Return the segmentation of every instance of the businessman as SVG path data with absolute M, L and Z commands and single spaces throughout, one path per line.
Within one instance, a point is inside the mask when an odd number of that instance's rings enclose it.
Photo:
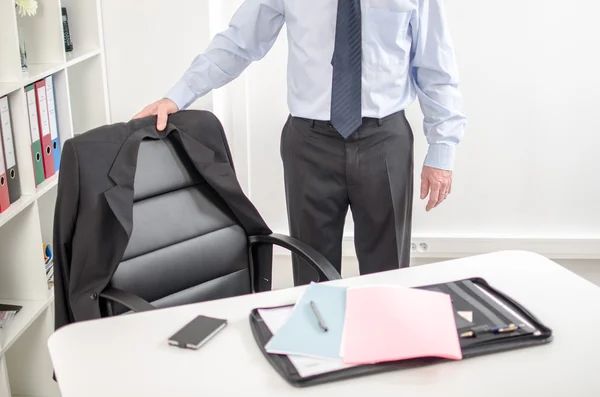
M 427 200 L 426 211 L 436 208 L 451 193 L 452 173 L 456 149 L 463 135 L 466 122 L 458 82 L 457 67 L 441 0 L 246 0 L 233 15 L 228 28 L 214 37 L 206 51 L 195 58 L 189 68 L 164 98 L 146 107 L 135 118 L 157 115 L 157 129 L 164 129 L 169 115 L 187 107 L 199 97 L 233 80 L 253 62 L 265 57 L 286 23 L 289 44 L 288 67 L 288 105 L 290 114 L 282 130 L 281 148 L 290 234 L 318 249 L 340 272 L 344 223 L 349 207 L 355 224 L 355 245 L 361 275 L 409 266 L 413 191 L 413 134 L 403 110 L 418 98 L 424 117 L 423 125 L 429 148 L 422 167 L 420 197 Z M 304 284 L 317 279 L 317 274 L 294 257 L 293 270 L 295 285 Z

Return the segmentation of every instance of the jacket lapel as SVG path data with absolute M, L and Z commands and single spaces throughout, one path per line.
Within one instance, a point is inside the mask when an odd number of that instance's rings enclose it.
M 132 213 L 133 205 L 133 190 L 123 186 L 116 185 L 103 193 L 109 206 L 115 217 L 121 225 L 126 233 L 129 240 L 133 227 Z
M 192 161 L 197 169 L 207 182 L 223 200 L 239 221 L 242 226 L 249 235 L 260 234 L 269 234 L 272 232 L 263 221 L 257 210 L 245 196 L 233 169 L 233 166 L 226 160 L 223 162 L 218 162 L 214 160 L 214 152 L 190 135 L 191 134 L 183 133 L 178 136 L 188 156 Z

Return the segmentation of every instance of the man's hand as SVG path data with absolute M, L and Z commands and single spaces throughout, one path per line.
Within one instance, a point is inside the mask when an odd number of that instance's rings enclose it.
M 425 199 L 429 195 L 429 200 L 425 209 L 428 211 L 438 206 L 441 202 L 445 200 L 447 196 L 451 192 L 452 178 L 452 172 L 450 171 L 424 166 L 421 175 L 421 192 L 420 196 L 421 200 Z
M 147 106 L 140 112 L 132 118 L 135 119 L 157 115 L 157 130 L 162 132 L 165 128 L 167 123 L 168 115 L 176 112 L 179 110 L 177 105 L 172 100 L 167 98 L 164 98 L 160 100 Z

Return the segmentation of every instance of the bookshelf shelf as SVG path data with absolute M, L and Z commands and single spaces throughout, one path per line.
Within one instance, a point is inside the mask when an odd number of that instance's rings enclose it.
M 49 75 L 51 75 L 65 68 L 63 63 L 38 64 L 30 63 L 28 65 L 28 72 L 23 73 L 21 83 L 22 87 L 29 85 Z
M 0 97 L 7 95 L 45 77 L 56 73 L 67 68 L 102 54 L 102 49 L 92 49 L 90 50 L 84 50 L 74 51 L 67 56 L 67 60 L 63 63 L 47 64 L 28 64 L 28 72 L 22 74 L 21 80 L 17 81 L 0 81 Z
M 17 82 L 0 82 L 0 97 L 6 96 L 7 95 L 23 87 L 23 85 L 20 80 Z
M 2 227 L 14 218 L 21 212 L 35 202 L 36 197 L 32 195 L 23 195 L 19 200 L 14 203 L 4 212 L 0 214 L 0 227 Z
M 101 29 L 100 0 L 38 0 L 37 13 L 33 16 L 20 17 L 15 10 L 15 0 L 0 0 L 0 110 L 3 99 L 8 104 L 18 179 L 21 195 L 0 213 L 0 303 L 19 305 L 23 307 L 6 327 L 0 330 L 0 397 L 31 396 L 59 397 L 60 393 L 57 385 L 52 379 L 52 367 L 47 348 L 47 339 L 54 330 L 54 292 L 46 277 L 42 244 L 52 244 L 54 210 L 60 169 L 52 175 L 43 170 L 36 180 L 36 164 L 32 148 L 36 136 L 30 127 L 38 117 L 31 117 L 29 104 L 40 105 L 39 98 L 34 98 L 34 102 L 28 102 L 26 88 L 36 83 L 52 81 L 53 97 L 55 108 L 59 154 L 65 141 L 73 137 L 74 131 L 82 132 L 110 122 L 109 117 L 105 63 Z M 73 45 L 73 51 L 65 51 L 61 7 L 67 8 L 70 35 Z M 20 45 L 24 40 L 27 50 L 27 71 L 21 69 Z M 0 118 L 0 138 L 4 138 L 2 124 Z
M 16 305 L 22 306 L 22 308 L 6 329 L 0 329 L 0 356 L 3 356 L 14 343 L 23 333 L 48 307 L 54 300 L 54 294 L 53 289 L 48 289 L 48 298 L 44 300 L 10 300 L 2 301 L 3 304 Z
M 67 55 L 67 61 L 64 67 L 69 67 L 73 65 L 86 60 L 90 58 L 101 54 L 101 50 L 98 48 L 93 49 L 87 49 L 79 50 L 81 49 L 74 50 Z
M 42 196 L 47 193 L 56 186 L 57 186 L 58 182 L 58 173 L 57 173 L 40 184 L 37 188 L 36 195 L 35 194 L 36 199 L 40 198 Z

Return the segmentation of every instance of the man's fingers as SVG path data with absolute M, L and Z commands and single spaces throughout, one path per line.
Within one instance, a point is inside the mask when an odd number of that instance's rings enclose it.
M 421 178 L 421 191 L 420 193 L 421 199 L 425 199 L 429 195 L 428 202 L 426 206 L 426 210 L 429 211 L 443 202 L 451 192 L 452 179 L 452 175 L 451 171 L 447 171 L 426 166 L 424 166 Z
M 430 184 L 428 179 L 427 178 L 423 178 L 421 182 L 421 186 L 420 199 L 422 200 L 426 198 L 429 191 L 429 188 Z
M 442 185 L 441 189 L 440 187 L 439 197 L 436 204 L 435 203 L 434 208 L 438 206 L 447 198 L 448 192 L 448 187 L 444 185 Z
M 156 114 L 156 105 L 152 104 L 154 105 L 151 105 L 147 106 L 134 116 L 133 117 L 132 119 L 137 119 L 147 117 Z
M 157 116 L 156 127 L 158 131 L 163 131 L 166 127 L 169 113 L 175 111 L 171 108 L 177 106 L 173 104 L 170 108 L 171 103 L 163 101 L 159 101 L 146 107 L 132 118 L 135 119 L 147 117 L 152 116 Z
M 165 128 L 167 123 L 168 115 L 167 110 L 164 108 L 159 108 L 157 115 L 157 130 L 162 132 Z
M 429 194 L 429 201 L 426 207 L 426 210 L 429 211 L 437 205 L 439 201 L 440 191 L 441 186 L 439 183 L 435 183 L 430 186 L 432 187 L 431 188 Z
M 132 119 L 137 119 L 145 117 L 148 115 L 148 112 L 144 109 L 132 117 Z

